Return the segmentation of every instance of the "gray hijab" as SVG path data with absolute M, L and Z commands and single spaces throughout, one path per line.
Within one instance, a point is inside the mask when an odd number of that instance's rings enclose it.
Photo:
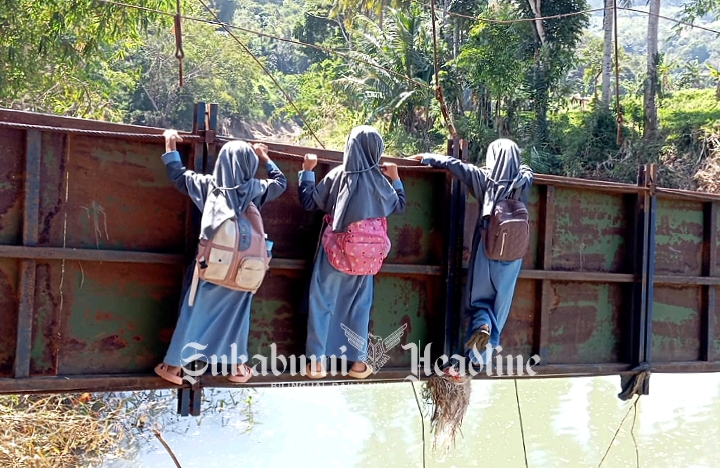
M 486 153 L 486 162 L 484 170 L 487 180 L 484 195 L 482 216 L 489 216 L 496 202 L 503 199 L 515 196 L 519 192 L 515 189 L 520 187 L 524 181 L 520 171 L 521 163 L 520 150 L 516 143 L 508 139 L 497 139 L 490 144 Z
M 344 232 L 351 223 L 365 219 L 385 217 L 393 212 L 398 202 L 397 193 L 388 180 L 381 172 L 379 161 L 384 149 L 384 143 L 381 136 L 375 128 L 363 125 L 354 128 L 347 139 L 343 159 L 343 164 L 330 171 L 317 186 L 313 196 L 315 201 L 322 210 L 333 217 L 332 232 Z
M 245 212 L 251 201 L 263 194 L 267 187 L 254 177 L 259 165 L 259 160 L 252 147 L 246 141 L 230 141 L 221 147 L 214 169 L 212 177 L 196 179 L 187 178 L 189 196 L 202 212 L 200 235 L 200 239 L 209 239 L 224 221 L 229 219 L 238 218 Z

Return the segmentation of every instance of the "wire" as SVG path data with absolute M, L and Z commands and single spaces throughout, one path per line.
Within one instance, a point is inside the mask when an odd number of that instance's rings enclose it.
M 182 19 L 212 25 L 221 26 L 254 35 L 318 50 L 379 69 L 413 84 L 428 89 L 434 89 L 428 84 L 417 80 L 372 62 L 326 47 L 308 43 L 271 34 L 225 23 L 219 20 L 212 20 L 184 15 L 181 15 Z M 174 16 L 172 13 L 124 3 L 111 0 L 95 0 L 102 3 L 138 9 L 167 16 Z
M 518 413 L 523 447 L 525 463 L 525 467 L 528 468 L 529 466 L 528 462 L 526 444 L 525 440 L 524 427 L 522 418 L 520 402 L 518 389 L 517 378 L 515 378 L 514 381 Z
M 638 393 L 635 400 L 629 407 L 625 415 L 622 419 L 611 440 L 598 466 L 600 468 L 604 462 L 621 429 L 631 410 L 635 409 L 635 412 L 637 412 L 636 406 L 639 400 L 640 396 Z
M 330 48 L 281 37 L 263 32 L 228 24 L 218 20 L 211 20 L 184 15 L 182 15 L 182 19 L 214 25 L 222 26 L 251 34 L 318 50 L 341 57 L 379 69 L 422 87 L 429 89 L 434 89 L 430 85 L 416 80 L 410 77 L 394 71 L 375 63 L 370 62 Z M 509 20 L 502 20 L 466 15 L 443 9 L 439 10 L 447 15 L 488 23 L 507 24 L 545 20 L 556 19 L 604 11 L 605 7 L 575 12 L 535 18 L 520 18 Z M 631 8 L 617 7 L 618 10 L 633 12 L 653 16 L 657 16 L 662 19 L 693 28 L 699 29 L 720 35 L 720 30 L 716 30 L 661 15 L 654 15 L 649 12 Z M 129 4 L 112 0 L 96 0 L 97 2 L 140 10 L 173 17 L 173 13 L 141 6 Z M 416 3 L 429 8 L 431 6 L 417 0 L 412 0 Z
M 536 18 L 519 18 L 508 20 L 503 20 L 462 14 L 443 9 L 441 11 L 447 15 L 462 18 L 474 20 L 479 22 L 501 24 L 511 24 L 525 22 L 533 22 L 539 20 L 549 20 L 582 15 L 604 11 L 607 8 L 596 8 L 585 10 L 561 14 L 545 16 Z M 662 19 L 692 28 L 695 28 L 720 35 L 720 30 L 716 30 L 711 28 L 696 25 L 692 23 L 658 14 L 654 14 L 650 12 L 627 7 L 616 7 L 619 10 L 637 13 L 649 16 L 655 16 Z M 416 4 L 429 8 L 429 4 L 421 2 L 417 0 L 411 0 Z
M 182 49 L 182 38 L 180 30 L 180 19 L 221 26 L 255 61 L 271 79 L 297 113 L 305 126 L 322 148 L 326 148 L 310 126 L 302 113 L 272 74 L 250 50 L 229 29 L 234 29 L 251 34 L 297 45 L 316 49 L 376 68 L 422 88 L 433 89 L 430 85 L 366 60 L 328 48 L 232 25 L 222 22 L 212 10 L 202 0 L 198 0 L 215 19 L 214 21 L 181 15 L 180 8 L 180 0 L 177 0 L 177 10 L 175 14 L 161 10 L 110 0 L 97 0 L 98 2 L 155 13 L 160 15 L 173 16 L 175 21 L 176 47 L 176 57 L 179 61 L 179 70 L 180 86 L 183 86 L 183 63 L 184 53 Z M 618 29 L 617 12 L 620 10 L 653 16 L 688 27 L 698 29 L 720 35 L 720 31 L 679 20 L 662 15 L 632 8 L 618 7 L 616 0 L 613 2 L 615 53 L 616 105 L 618 129 L 617 134 L 617 145 L 622 144 L 622 129 L 623 117 L 619 99 L 619 74 Z M 461 14 L 444 9 L 440 10 L 447 15 L 488 23 L 507 24 L 545 20 L 558 19 L 609 10 L 609 8 L 597 8 L 574 12 L 539 17 L 502 20 Z M 435 0 L 428 4 L 415 0 L 411 0 L 415 3 L 430 9 L 432 13 L 433 43 L 435 67 L 435 91 L 445 122 L 454 138 L 456 131 L 448 113 L 439 79 L 435 15 Z
M 412 387 L 419 412 L 421 421 L 422 436 L 423 456 L 422 458 L 423 462 L 422 464 L 423 468 L 426 466 L 425 453 L 426 452 L 425 429 L 424 419 L 421 406 L 415 386 L 413 381 L 409 381 Z
M 338 51 L 313 44 L 306 43 L 240 27 L 222 22 L 218 20 L 215 21 L 183 15 L 183 19 L 217 25 L 222 25 L 252 34 L 316 49 L 348 58 L 398 75 L 417 84 L 430 88 L 427 84 L 416 81 L 409 77 L 393 72 L 373 63 L 360 60 Z M 507 24 L 545 20 L 558 19 L 604 11 L 605 7 L 574 12 L 547 16 L 536 18 L 518 18 L 510 20 L 502 20 L 462 14 L 443 9 L 439 10 L 447 15 L 488 23 Z M 620 11 L 627 11 L 652 16 L 689 27 L 698 29 L 720 35 L 720 31 L 662 15 L 632 8 L 616 7 Z M 173 17 L 176 14 L 160 10 L 111 0 L 94 0 L 98 2 L 140 10 Z M 411 1 L 429 9 L 431 5 L 415 0 Z
M 324 150 L 325 147 L 306 120 L 303 114 L 296 106 L 291 98 L 272 74 L 252 52 L 248 47 L 244 44 L 224 25 L 222 25 L 226 32 L 246 51 L 263 70 L 271 79 L 297 113 L 300 118 L 308 130 Z M 206 9 L 209 13 L 213 15 L 218 22 L 221 21 L 203 0 L 198 0 Z
M 505 24 L 509 24 L 525 22 L 534 22 L 540 20 L 560 19 L 562 18 L 587 14 L 597 12 L 604 11 L 606 8 L 597 8 L 595 9 L 591 9 L 575 12 L 553 15 L 540 17 L 524 18 L 520 18 L 509 20 L 502 20 L 462 14 L 443 9 L 442 12 L 449 16 L 453 16 L 477 21 L 486 23 Z M 430 5 L 416 0 L 411 0 L 417 4 L 428 8 L 432 7 Z
M 618 7 L 618 10 L 622 10 L 632 12 L 643 14 L 650 16 L 655 16 L 659 18 L 692 28 L 696 28 L 702 30 L 716 34 L 720 34 L 720 30 L 716 30 L 709 28 L 701 26 L 695 25 L 692 23 L 672 18 L 665 16 L 631 8 Z

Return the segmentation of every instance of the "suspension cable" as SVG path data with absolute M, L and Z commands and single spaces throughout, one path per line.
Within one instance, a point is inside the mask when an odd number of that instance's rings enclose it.
M 308 130 L 321 147 L 325 149 L 324 145 L 308 123 L 303 114 L 297 107 L 292 99 L 272 74 L 252 52 L 247 46 L 243 43 L 223 24 L 221 25 L 223 29 L 245 50 L 271 79 L 297 113 L 300 118 Z M 203 0 L 198 0 L 206 9 L 210 14 L 214 16 L 217 21 L 221 22 L 217 16 Z

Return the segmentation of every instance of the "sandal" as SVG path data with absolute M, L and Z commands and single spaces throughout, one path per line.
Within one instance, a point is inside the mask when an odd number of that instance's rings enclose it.
M 183 384 L 182 378 L 180 377 L 181 367 L 174 373 L 170 372 L 169 365 L 163 362 L 155 367 L 154 372 L 159 376 L 165 380 L 178 385 L 182 386 Z
M 352 368 L 349 370 L 348 375 L 351 377 L 358 379 L 364 379 L 371 375 L 373 372 L 373 368 L 369 365 L 367 363 L 363 363 L 365 364 L 365 370 L 362 372 L 353 371 Z
M 253 375 L 252 371 L 247 365 L 243 363 L 244 364 L 238 364 L 235 369 L 237 373 L 236 375 L 229 374 L 227 377 L 228 380 L 235 383 L 245 383 L 251 379 Z
M 319 379 L 324 378 L 328 375 L 326 371 L 323 366 L 319 372 L 315 371 L 315 367 L 312 363 L 308 363 L 306 366 L 306 376 L 312 379 Z
M 475 331 L 468 341 L 466 342 L 465 347 L 471 350 L 474 348 L 480 351 L 486 346 L 489 341 L 490 337 L 490 329 L 488 325 L 482 325 L 479 329 Z

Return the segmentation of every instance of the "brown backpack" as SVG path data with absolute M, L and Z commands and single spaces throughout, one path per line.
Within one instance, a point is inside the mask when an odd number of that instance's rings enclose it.
M 496 203 L 490 216 L 483 234 L 483 241 L 486 257 L 491 260 L 502 261 L 512 261 L 523 258 L 527 253 L 529 246 L 529 217 L 526 205 L 518 200 L 514 199 L 503 199 Z
M 234 290 L 255 293 L 262 283 L 269 266 L 271 257 L 268 252 L 262 218 L 256 206 L 251 202 L 241 219 L 227 219 L 219 228 L 210 240 L 200 240 L 196 260 L 195 272 L 190 292 L 189 305 L 193 306 L 198 279 Z

